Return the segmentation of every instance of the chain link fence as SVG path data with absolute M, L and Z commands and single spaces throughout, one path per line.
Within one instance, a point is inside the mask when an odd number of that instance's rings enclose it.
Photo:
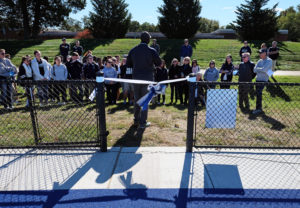
M 197 147 L 213 147 L 217 148 L 226 147 L 253 148 L 300 148 L 300 83 L 272 83 L 268 82 L 260 83 L 222 83 L 198 82 L 196 83 L 190 83 L 190 96 L 199 97 L 194 100 L 190 98 L 189 114 L 188 121 L 188 137 L 187 146 L 192 144 Z M 258 95 L 260 90 L 262 90 L 262 102 L 260 104 Z M 254 111 L 261 106 L 262 111 Z
M 1 96 L 0 119 L 1 123 L 0 130 L 0 148 L 29 148 L 36 147 L 40 148 L 71 147 L 97 147 L 101 146 L 100 136 L 106 136 L 106 131 L 100 135 L 99 109 L 105 110 L 104 106 L 104 94 L 103 83 L 98 84 L 94 81 L 1 81 Z M 102 104 L 97 100 L 100 95 L 103 95 Z M 93 102 L 88 97 L 95 92 Z M 98 87 L 102 93 L 97 93 Z

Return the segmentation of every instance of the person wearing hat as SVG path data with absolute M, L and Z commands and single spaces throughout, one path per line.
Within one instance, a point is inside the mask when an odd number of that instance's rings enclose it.
M 151 37 L 149 33 L 145 31 L 141 33 L 141 43 L 132 49 L 130 51 L 127 58 L 127 66 L 133 68 L 132 75 L 133 79 L 140 80 L 154 81 L 154 65 L 159 66 L 161 65 L 161 60 L 156 50 L 148 46 Z M 148 85 L 134 85 L 134 99 L 135 103 L 134 112 L 134 126 L 140 125 L 138 127 L 143 129 L 151 125 L 147 120 L 148 112 L 147 110 L 141 111 L 141 107 L 137 103 L 138 100 L 145 95 L 148 91 L 147 89 Z
M 242 54 L 245 53 L 249 53 L 251 56 L 252 52 L 252 51 L 249 45 L 248 46 L 248 41 L 244 41 L 244 45 L 245 46 L 241 47 L 239 54 L 241 58 L 241 62 L 243 62 Z
M 60 54 L 63 58 L 63 63 L 66 63 L 67 61 L 67 57 L 69 53 L 70 47 L 71 46 L 67 43 L 66 42 L 66 38 L 62 38 L 62 43 L 59 48 L 60 50 Z
M 271 70 L 272 70 L 272 59 L 270 59 L 267 55 L 267 50 L 265 49 L 260 49 L 259 51 L 260 59 L 254 68 L 254 73 L 256 73 L 256 82 L 263 83 L 264 83 L 268 82 L 269 78 L 268 72 Z M 253 112 L 253 114 L 259 114 L 263 112 L 262 109 L 262 94 L 264 87 L 264 85 L 256 85 L 256 94 L 257 98 L 256 103 L 256 108 Z
M 82 62 L 80 61 L 80 57 L 78 53 L 76 52 L 74 52 L 70 55 L 72 55 L 71 61 L 66 63 L 67 68 L 68 72 L 68 79 L 71 80 L 81 80 L 82 76 L 82 72 L 83 66 Z M 83 89 L 81 84 L 71 84 L 70 87 L 70 97 L 73 102 L 77 103 L 81 103 L 83 99 Z

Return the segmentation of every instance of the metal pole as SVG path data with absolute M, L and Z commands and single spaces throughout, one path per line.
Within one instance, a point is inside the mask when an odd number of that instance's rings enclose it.
M 194 118 L 195 100 L 195 94 L 196 82 L 196 78 L 194 74 L 190 74 L 189 77 L 188 81 L 189 83 L 189 96 L 188 113 L 187 130 L 186 147 L 186 151 L 188 152 L 192 152 L 193 147 L 193 143 L 194 137 L 193 139 L 194 125 Z
M 38 145 L 39 141 L 38 132 L 37 128 L 36 115 L 34 109 L 34 100 L 33 87 L 32 83 L 26 83 L 25 85 L 27 93 L 28 103 L 28 105 L 30 112 L 32 124 L 34 137 L 35 139 L 35 145 Z
M 107 150 L 107 137 L 109 133 L 106 129 L 106 124 L 105 105 L 104 86 L 104 80 L 103 73 L 98 71 L 96 79 L 97 84 L 96 89 L 96 101 L 98 114 L 97 114 L 100 133 L 99 137 L 100 145 L 100 149 L 102 152 L 106 152 Z

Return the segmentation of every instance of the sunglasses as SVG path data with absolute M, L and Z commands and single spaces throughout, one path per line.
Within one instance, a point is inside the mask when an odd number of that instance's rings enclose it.
M 112 62 L 108 62 L 106 63 L 112 64 Z
M 1 55 L 5 55 L 5 53 L 1 53 Z
M 247 58 L 247 56 L 243 56 L 242 58 Z

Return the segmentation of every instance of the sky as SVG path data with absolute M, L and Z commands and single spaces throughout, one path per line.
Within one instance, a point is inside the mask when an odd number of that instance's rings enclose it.
M 243 0 L 201 0 L 202 10 L 199 16 L 219 21 L 221 27 L 226 25 L 230 23 L 236 19 L 235 8 L 246 1 Z M 129 11 L 132 15 L 132 20 L 135 20 L 141 23 L 147 22 L 155 24 L 159 23 L 158 22 L 158 17 L 160 15 L 157 8 L 163 4 L 163 0 L 124 0 L 129 5 L 128 8 Z M 270 0 L 267 7 L 271 7 L 277 3 L 279 3 L 277 9 L 279 11 L 286 9 L 291 6 L 296 7 L 300 2 L 300 1 L 296 0 Z M 91 3 L 91 0 L 87 0 L 87 4 L 85 9 L 75 14 L 71 14 L 71 17 L 75 19 L 80 20 L 84 15 L 89 16 L 89 12 L 93 11 L 93 7 Z

